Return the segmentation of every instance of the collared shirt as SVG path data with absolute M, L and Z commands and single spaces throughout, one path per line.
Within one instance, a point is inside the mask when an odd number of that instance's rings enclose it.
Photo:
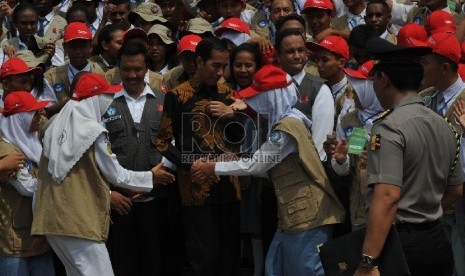
M 70 64 L 68 66 L 68 73 L 69 83 L 71 84 L 73 81 L 76 74 L 80 72 L 91 72 L 91 68 L 89 63 L 81 70 L 76 69 L 75 67 Z
M 345 75 L 344 75 L 343 79 L 339 82 L 333 85 L 331 88 L 332 93 L 334 101 L 335 101 L 339 100 L 344 94 L 346 86 L 347 88 L 348 82 L 348 81 Z
M 119 92 L 114 95 L 114 99 L 119 97 L 124 96 L 129 110 L 135 123 L 140 123 L 142 116 L 145 104 L 147 97 L 147 95 L 153 95 L 151 96 L 156 97 L 155 95 L 148 85 L 145 85 L 144 89 L 141 95 L 136 99 L 129 95 L 125 89 Z
M 318 93 L 313 104 L 312 111 L 312 125 L 311 129 L 312 133 L 312 137 L 315 145 L 322 161 L 326 160 L 326 153 L 323 148 L 323 143 L 326 139 L 326 135 L 332 134 L 334 123 L 334 119 L 335 113 L 333 96 L 329 87 L 325 84 L 323 84 Z M 292 77 L 295 83 L 300 86 L 306 73 L 303 69 L 301 72 L 293 76 Z
M 64 0 L 59 4 L 58 11 L 59 11 L 63 13 L 64 14 L 66 14 L 70 6 L 71 2 L 71 0 Z
M 438 93 L 442 93 L 442 94 L 444 98 L 444 104 L 441 106 L 437 107 L 437 109 L 442 111 L 443 114 L 439 114 L 442 116 L 451 108 L 459 94 L 465 89 L 465 84 L 462 80 L 460 76 L 459 75 L 456 81 L 456 82 L 445 90 L 436 92 L 433 96 L 434 98 Z
M 50 26 L 51 23 L 54 18 L 55 14 L 56 13 L 52 10 L 49 14 L 46 15 L 42 24 L 43 24 L 43 33 L 45 36 L 45 34 Z M 39 24 L 38 29 L 37 33 L 38 33 L 41 27 L 41 23 L 39 18 L 38 26 Z
M 169 71 L 168 64 L 166 66 L 161 69 L 158 73 L 158 74 L 163 75 Z
M 89 25 L 89 27 L 92 33 L 93 38 L 100 25 L 101 20 L 100 20 L 97 15 L 97 18 L 92 22 L 93 23 Z
M 382 33 L 379 37 L 386 40 L 388 35 L 388 31 L 386 29 L 383 33 L 383 35 Z
M 347 10 L 347 12 L 348 20 L 347 18 L 348 26 L 349 30 L 351 30 L 355 27 L 359 25 L 365 24 L 365 22 L 364 18 L 366 13 L 366 9 L 365 9 L 358 15 L 352 14 L 351 12 Z

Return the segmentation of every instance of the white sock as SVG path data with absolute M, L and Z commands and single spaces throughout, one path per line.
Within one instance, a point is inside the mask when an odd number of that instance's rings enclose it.
M 254 271 L 253 276 L 262 276 L 263 274 L 264 265 L 263 252 L 262 240 L 260 239 L 256 239 L 252 238 L 251 240 L 253 257 L 254 267 Z

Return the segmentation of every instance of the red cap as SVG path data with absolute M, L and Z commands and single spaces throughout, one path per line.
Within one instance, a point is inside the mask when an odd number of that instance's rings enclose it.
M 40 110 L 46 107 L 50 101 L 37 101 L 33 95 L 26 91 L 16 91 L 9 93 L 5 99 L 4 106 L 2 113 L 5 117 L 19 113 L 35 111 Z
M 427 33 L 424 27 L 418 24 L 414 23 L 409 23 L 405 25 L 399 30 L 397 37 L 397 45 L 401 46 L 410 47 L 415 47 L 414 43 L 412 43 L 412 40 L 415 40 L 425 42 L 427 38 Z
M 458 66 L 458 72 L 459 76 L 463 79 L 465 79 L 465 64 L 460 63 Z
M 124 31 L 123 39 L 123 43 L 127 41 L 132 38 L 139 37 L 145 39 L 147 42 L 148 40 L 148 36 L 144 29 L 138 28 L 133 28 L 131 29 L 130 29 L 125 32 Z
M 64 32 L 64 43 L 77 39 L 92 40 L 92 35 L 91 31 L 85 23 L 79 22 L 71 22 L 66 28 Z
M 344 39 L 340 36 L 331 35 L 326 37 L 319 43 L 311 42 L 306 42 L 306 47 L 313 51 L 326 50 L 327 50 L 342 57 L 347 60 L 349 59 L 349 47 L 345 39 Z
M 455 34 L 456 30 L 454 19 L 450 13 L 443 10 L 438 10 L 431 12 L 431 13 L 428 17 L 425 25 L 425 29 L 431 34 L 440 33 L 450 33 Z
M 334 11 L 334 6 L 331 0 L 307 0 L 304 5 L 304 7 L 302 11 L 302 13 L 306 13 L 307 12 L 311 9 L 323 9 L 327 10 Z
M 238 18 L 229 18 L 221 23 L 219 27 L 214 31 L 215 35 L 219 36 L 225 31 L 233 31 L 243 33 L 250 35 L 250 30 L 247 24 L 240 19 Z
M 202 39 L 200 36 L 196 35 L 184 35 L 179 42 L 178 47 L 178 54 L 179 54 L 185 51 L 195 52 L 196 48 L 198 44 Z
M 2 64 L 0 71 L 0 78 L 4 78 L 9 76 L 12 75 L 22 74 L 24 73 L 31 72 L 35 74 L 39 74 L 42 73 L 42 69 L 39 67 L 30 68 L 22 59 L 15 57 L 8 59 L 7 61 Z
M 445 57 L 458 64 L 460 60 L 461 56 L 461 49 L 460 44 L 458 40 L 454 34 L 446 33 L 435 33 L 429 37 L 426 41 L 427 46 L 431 48 L 433 52 L 437 54 Z
M 107 82 L 105 78 L 99 74 L 93 73 L 86 73 L 81 76 L 77 82 L 74 90 L 73 99 L 78 100 L 82 100 L 94 96 L 101 94 L 115 94 L 123 89 L 123 85 L 111 85 Z
M 247 98 L 252 97 L 260 93 L 275 89 L 282 88 L 286 87 L 292 84 L 292 80 L 281 68 L 271 65 L 265 65 L 254 75 L 252 84 L 247 88 L 239 92 L 239 95 L 243 98 Z
M 367 79 L 369 78 L 369 74 L 372 69 L 374 65 L 374 64 L 373 60 L 369 60 L 364 63 L 356 70 L 345 68 L 344 70 L 346 74 L 352 77 L 359 79 Z

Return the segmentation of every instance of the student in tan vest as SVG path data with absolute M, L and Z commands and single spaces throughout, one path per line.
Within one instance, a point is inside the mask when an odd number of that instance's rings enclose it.
M 339 35 L 343 37 L 347 40 L 350 32 L 347 30 L 338 30 L 334 28 L 331 23 L 335 17 L 335 10 L 334 5 L 331 0 L 307 0 L 301 13 L 305 18 L 307 22 L 307 26 L 309 27 L 313 40 L 317 42 L 321 41 L 325 37 L 329 35 Z
M 104 73 L 115 67 L 117 62 L 117 54 L 123 43 L 123 39 L 124 33 L 120 27 L 116 25 L 111 24 L 105 26 L 101 31 L 98 37 L 98 42 L 95 48 L 94 55 L 88 61 L 93 62 L 100 66 L 100 68 Z
M 26 50 L 30 50 L 34 52 L 38 59 L 44 62 L 50 63 L 51 58 L 55 53 L 55 46 L 54 41 L 36 35 L 38 20 L 38 13 L 36 7 L 29 3 L 20 3 L 15 9 L 13 13 L 13 25 L 17 28 L 18 35 L 2 42 L 1 44 L 0 61 L 4 62 L 9 58 L 13 57 L 18 51 Z
M 314 59 L 318 67 L 319 76 L 326 79 L 331 88 L 332 95 L 334 100 L 335 111 L 335 126 L 339 116 L 343 116 L 347 113 L 353 110 L 354 106 L 353 97 L 353 89 L 347 79 L 344 71 L 344 67 L 349 58 L 349 47 L 346 41 L 342 37 L 330 35 L 323 39 L 320 43 L 308 42 L 306 44 L 307 48 L 311 49 L 315 55 Z
M 427 45 L 432 49 L 432 53 L 422 57 L 420 61 L 423 67 L 424 72 L 423 85 L 428 88 L 418 94 L 423 98 L 423 100 L 426 106 L 445 118 L 455 127 L 457 132 L 463 135 L 463 131 L 462 127 L 455 118 L 452 107 L 457 101 L 465 99 L 465 83 L 458 74 L 458 66 L 461 56 L 460 44 L 456 37 L 452 34 L 444 33 L 437 33 L 430 36 L 426 41 Z M 463 275 L 465 267 L 465 245 L 462 238 L 465 234 L 465 217 L 463 211 L 463 198 L 461 198 L 455 206 L 449 209 L 444 210 L 444 214 L 442 218 L 442 223 L 448 234 L 448 237 L 451 241 L 456 266 L 454 267 L 458 273 Z M 461 161 L 465 161 L 465 152 L 463 148 L 465 141 L 462 137 L 461 142 L 462 148 L 460 157 Z M 465 166 L 462 162 L 462 171 L 465 172 Z
M 5 101 L 5 107 L 2 113 L 3 117 L 0 121 L 0 159 L 17 152 L 21 152 L 27 159 L 16 175 L 11 175 L 0 187 L 0 211 L 1 217 L 0 230 L 2 234 L 0 238 L 0 275 L 10 275 L 14 273 L 20 275 L 55 275 L 52 255 L 49 246 L 44 237 L 31 236 L 33 196 L 37 187 L 37 170 L 42 150 L 41 144 L 36 134 L 39 127 L 39 111 L 47 105 L 48 101 L 38 102 L 28 91 L 16 91 L 9 94 Z
M 105 244 L 108 234 L 110 206 L 110 184 L 138 192 L 150 192 L 154 185 L 164 185 L 174 181 L 174 176 L 164 171 L 161 163 L 150 171 L 135 172 L 124 169 L 118 162 L 115 155 L 111 151 L 111 146 L 107 137 L 107 131 L 102 125 L 102 117 L 112 102 L 114 93 L 121 90 L 121 86 L 111 86 L 98 74 L 85 72 L 79 74 L 73 86 L 73 100 L 69 101 L 60 113 L 48 126 L 43 139 L 44 149 L 39 169 L 39 180 L 32 231 L 33 235 L 45 235 L 53 249 L 65 266 L 67 275 L 114 275 Z
M 166 86 L 167 90 L 176 88 L 177 86 L 193 77 L 196 71 L 195 60 L 195 49 L 198 44 L 202 39 L 199 35 L 186 35 L 182 37 L 178 45 L 178 50 L 177 54 L 179 57 L 181 65 L 174 68 L 167 72 L 163 77 L 163 81 Z
M 91 48 L 92 34 L 89 28 L 83 23 L 77 22 L 73 22 L 67 26 L 64 36 L 64 45 L 65 51 L 68 55 L 69 59 L 69 64 L 68 64 L 48 70 L 44 75 L 47 80 L 55 91 L 60 107 L 61 108 L 71 97 L 70 85 L 73 81 L 76 74 L 83 71 L 103 74 L 103 72 L 97 64 L 87 61 L 91 53 Z
M 342 222 L 344 215 L 344 210 L 337 198 L 321 163 L 320 158 L 312 142 L 310 130 L 311 121 L 301 112 L 293 107 L 299 99 L 297 89 L 292 80 L 282 69 L 270 65 L 266 65 L 256 73 L 251 86 L 239 92 L 240 96 L 244 98 L 245 103 L 258 114 L 267 114 L 269 124 L 271 128 L 267 135 L 267 141 L 254 153 L 253 157 L 229 162 L 222 162 L 220 157 L 217 163 L 199 160 L 192 165 L 193 181 L 214 181 L 218 176 L 229 175 L 241 176 L 246 175 L 269 176 L 273 184 L 278 202 L 278 229 L 270 246 L 265 264 L 265 275 L 293 275 L 297 276 L 310 275 L 325 275 L 319 258 L 317 246 L 331 239 L 333 224 Z M 243 103 L 240 107 L 233 104 L 233 108 L 243 108 Z
M 152 26 L 147 34 L 148 38 L 148 50 L 150 62 L 149 67 L 152 71 L 162 75 L 166 73 L 178 64 L 178 60 L 176 54 L 177 46 L 175 42 L 172 37 L 173 35 L 172 31 L 164 25 L 157 24 Z
M 332 156 L 331 163 L 332 167 L 338 175 L 345 175 L 352 174 L 352 182 L 350 186 L 350 214 L 353 231 L 365 225 L 365 203 L 368 189 L 366 154 L 369 149 L 365 144 L 365 147 L 360 155 L 352 154 L 347 154 L 348 148 L 347 144 L 355 128 L 365 129 L 367 134 L 366 139 L 367 143 L 371 134 L 371 129 L 375 120 L 383 110 L 379 103 L 374 92 L 372 82 L 369 78 L 369 73 L 373 65 L 373 61 L 368 61 L 357 70 L 346 69 L 348 82 L 350 82 L 354 90 L 355 105 L 356 109 L 341 117 L 337 127 L 337 138 L 328 154 Z
M 55 0 L 33 0 L 32 3 L 37 7 L 39 14 L 39 22 L 37 32 L 38 36 L 51 39 L 54 42 L 58 40 L 63 37 L 64 30 L 66 25 L 66 20 L 54 12 L 53 7 L 58 4 L 59 1 Z

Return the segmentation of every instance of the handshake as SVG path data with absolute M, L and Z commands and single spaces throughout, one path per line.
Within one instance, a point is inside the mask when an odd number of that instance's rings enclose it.
M 216 175 L 215 170 L 215 166 L 216 162 L 204 160 L 205 159 L 199 159 L 193 163 L 190 170 L 191 174 L 192 182 L 197 183 L 206 183 L 211 184 L 215 183 L 219 181 L 219 176 Z

